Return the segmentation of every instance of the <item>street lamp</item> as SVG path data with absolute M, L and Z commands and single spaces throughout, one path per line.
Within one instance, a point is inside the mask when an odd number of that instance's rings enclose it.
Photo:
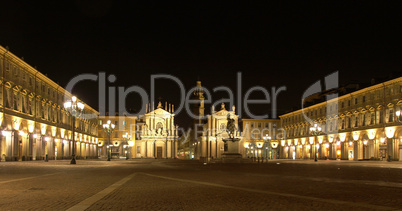
M 64 107 L 66 111 L 67 115 L 71 115 L 72 117 L 72 142 L 73 140 L 72 147 L 72 159 L 70 163 L 71 164 L 76 164 L 75 153 L 75 147 L 76 149 L 75 142 L 75 118 L 79 117 L 82 115 L 84 108 L 84 103 L 76 100 L 78 99 L 74 96 L 73 95 L 71 101 L 69 100 L 64 103 Z
M 131 149 L 131 148 L 133 145 L 131 143 L 130 138 L 131 140 L 131 135 L 127 134 L 129 133 L 127 131 L 126 134 L 123 134 L 123 138 L 126 140 L 128 145 L 127 146 L 128 150 L 127 148 L 128 152 L 126 154 L 126 160 L 130 159 L 129 158 L 129 156 Z
M 313 134 L 314 138 L 314 146 L 315 156 L 314 161 L 317 162 L 317 155 L 318 151 L 316 141 L 317 137 L 321 132 L 321 127 L 319 126 L 315 123 L 314 126 L 310 127 L 310 132 L 312 136 Z
M 109 148 L 108 153 L 108 157 L 107 161 L 110 161 L 111 153 L 110 141 L 111 135 L 114 131 L 115 125 L 110 122 L 112 121 L 108 120 L 106 124 L 103 124 L 104 131 L 108 134 L 108 146 Z
M 271 137 L 267 134 L 262 138 L 264 139 L 264 143 L 266 143 L 266 159 L 268 163 L 268 151 L 270 145 L 271 145 L 270 141 L 271 143 Z

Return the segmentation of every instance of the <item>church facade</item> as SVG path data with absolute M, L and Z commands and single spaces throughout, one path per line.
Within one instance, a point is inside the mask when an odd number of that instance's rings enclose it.
M 111 141 L 109 142 L 108 134 L 103 131 L 103 129 L 99 129 L 99 145 L 101 157 L 107 157 L 107 153 L 111 153 L 111 158 L 138 158 L 173 159 L 177 157 L 178 135 L 178 126 L 175 125 L 174 120 L 174 106 L 166 103 L 164 109 L 161 102 L 160 102 L 155 110 L 153 105 L 149 105 L 145 114 L 138 116 L 140 117 L 130 116 L 105 116 L 99 117 L 99 122 L 101 124 L 109 120 L 116 125 L 115 129 L 111 135 Z
M 239 130 L 238 129 L 238 116 L 235 112 L 235 106 L 232 106 L 232 110 L 227 110 L 223 102 L 219 111 L 212 110 L 212 114 L 205 117 L 206 122 L 203 124 L 202 129 L 201 136 L 198 137 L 196 142 L 193 143 L 194 155 L 194 159 L 199 159 L 203 161 L 215 159 L 221 159 L 223 154 L 226 150 L 224 141 L 222 140 L 229 138 L 229 135 L 227 131 L 228 118 L 233 119 L 235 128 L 234 134 L 234 138 L 242 138 Z M 239 145 L 238 147 L 240 150 L 242 141 L 240 140 L 235 143 Z

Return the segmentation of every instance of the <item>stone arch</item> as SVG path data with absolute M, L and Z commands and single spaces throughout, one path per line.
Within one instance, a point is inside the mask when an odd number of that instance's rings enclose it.
M 398 129 L 397 127 L 394 135 L 394 138 L 398 138 L 402 139 L 402 127 L 398 127 Z

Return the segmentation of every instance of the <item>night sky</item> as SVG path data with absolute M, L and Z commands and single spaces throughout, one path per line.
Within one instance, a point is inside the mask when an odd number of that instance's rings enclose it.
M 310 85 L 335 71 L 339 71 L 340 85 L 353 81 L 367 82 L 374 77 L 384 77 L 394 72 L 400 72 L 402 65 L 401 2 L 335 1 L 299 1 L 288 3 L 268 2 L 262 3 L 207 3 L 203 2 L 183 4 L 177 4 L 169 2 L 141 1 L 134 3 L 130 1 L 111 2 L 107 0 L 93 1 L 53 1 L 45 2 L 30 1 L 2 2 L 0 8 L 0 45 L 9 47 L 11 52 L 20 57 L 24 57 L 25 61 L 64 87 L 70 79 L 82 73 L 96 74 L 103 72 L 116 75 L 116 82 L 108 85 L 129 87 L 135 85 L 142 87 L 149 92 L 151 74 L 164 73 L 178 77 L 189 90 L 199 79 L 209 90 L 219 86 L 229 86 L 235 93 L 237 72 L 242 72 L 243 94 L 251 87 L 259 85 L 266 88 L 286 86 L 287 90 L 278 96 L 278 114 L 283 113 L 294 107 L 299 107 L 302 94 Z M 96 82 L 86 82 L 77 86 L 72 92 L 98 110 L 98 91 Z M 179 104 L 179 88 L 173 81 L 157 81 L 156 96 L 171 103 Z M 127 108 L 139 109 L 141 103 L 138 95 L 132 93 L 127 101 Z M 271 105 L 266 104 L 252 107 L 255 114 L 271 114 Z M 178 115 L 177 121 L 180 126 L 184 126 L 190 121 L 184 112 Z M 228 97 L 225 92 L 213 93 L 213 101 Z M 256 93 L 252 97 L 261 99 L 262 94 Z

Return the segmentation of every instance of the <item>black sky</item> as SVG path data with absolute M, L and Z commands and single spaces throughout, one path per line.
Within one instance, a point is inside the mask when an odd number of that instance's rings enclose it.
M 339 71 L 341 84 L 354 80 L 365 82 L 374 77 L 384 77 L 395 71 L 401 71 L 402 61 L 401 2 L 395 1 L 385 3 L 381 1 L 300 1 L 292 2 L 272 1 L 261 3 L 240 3 L 236 2 L 216 3 L 195 2 L 184 4 L 150 1 L 124 1 L 114 2 L 106 0 L 97 1 L 54 1 L 44 2 L 30 1 L 2 2 L 0 9 L 0 45 L 9 47 L 12 52 L 40 70 L 62 86 L 66 85 L 70 79 L 79 74 L 104 72 L 116 75 L 117 81 L 110 86 L 130 86 L 137 85 L 149 91 L 151 74 L 162 73 L 171 74 L 179 78 L 188 89 L 195 85 L 195 80 L 200 79 L 206 87 L 212 89 L 218 86 L 228 86 L 236 90 L 236 72 L 242 72 L 243 95 L 248 88 L 257 85 L 265 87 L 269 90 L 274 86 L 287 86 L 287 91 L 280 94 L 278 101 L 278 112 L 282 113 L 293 107 L 298 107 L 303 92 L 309 85 L 335 71 Z M 72 91 L 94 108 L 98 109 L 97 83 L 86 83 L 78 86 Z M 159 81 L 156 95 L 171 103 L 179 104 L 178 87 L 173 82 Z M 254 106 L 254 114 L 270 113 L 270 105 Z M 139 97 L 133 94 L 128 101 L 128 106 L 139 109 Z M 178 124 L 185 124 L 187 119 L 185 114 L 178 114 Z M 223 93 L 215 93 L 213 97 L 213 101 L 228 97 Z M 262 95 L 255 94 L 256 99 Z

